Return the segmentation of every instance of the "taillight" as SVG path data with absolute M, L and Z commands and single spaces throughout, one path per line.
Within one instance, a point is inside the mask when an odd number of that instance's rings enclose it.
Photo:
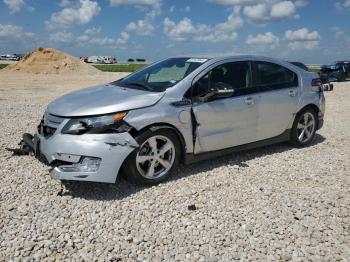
M 316 86 L 321 87 L 322 86 L 322 82 L 320 78 L 315 78 L 317 79 L 313 79 L 311 83 L 312 86 Z

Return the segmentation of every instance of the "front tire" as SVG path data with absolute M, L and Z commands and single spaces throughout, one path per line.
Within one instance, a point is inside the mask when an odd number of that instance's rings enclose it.
M 292 129 L 291 138 L 290 142 L 295 146 L 298 147 L 304 147 L 309 146 L 312 142 L 315 136 L 318 122 L 317 123 L 316 112 L 311 108 L 307 108 L 302 111 L 296 115 Z
M 134 139 L 141 145 L 133 152 L 129 156 L 125 161 L 123 170 L 127 179 L 137 184 L 150 185 L 155 185 L 168 179 L 174 169 L 176 169 L 180 161 L 181 153 L 181 148 L 179 140 L 174 132 L 169 129 L 163 129 L 153 132 L 149 130 L 142 133 Z

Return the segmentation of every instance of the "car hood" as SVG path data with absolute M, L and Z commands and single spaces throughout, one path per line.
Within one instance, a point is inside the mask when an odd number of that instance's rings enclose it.
M 122 87 L 110 84 L 107 84 L 84 89 L 67 94 L 55 100 L 48 105 L 47 111 L 51 114 L 64 117 L 70 117 L 89 116 L 106 114 L 130 110 L 154 105 L 161 99 L 164 93 L 158 93 L 141 90 Z

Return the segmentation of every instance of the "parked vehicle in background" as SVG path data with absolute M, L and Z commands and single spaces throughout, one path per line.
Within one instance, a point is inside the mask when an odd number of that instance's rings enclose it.
M 80 60 L 86 63 L 88 63 L 88 58 L 86 57 L 80 57 Z
M 127 178 L 138 183 L 151 185 L 166 180 L 181 162 L 189 163 L 244 149 L 248 149 L 269 144 L 287 141 L 297 147 L 304 147 L 311 144 L 318 129 L 322 128 L 325 109 L 325 100 L 319 77 L 316 73 L 311 73 L 280 60 L 255 56 L 238 56 L 208 59 L 184 57 L 167 59 L 151 65 L 120 80 L 109 84 L 74 92 L 57 99 L 49 104 L 35 136 L 24 135 L 24 141 L 34 149 L 35 154 L 54 167 L 51 172 L 51 177 L 62 180 L 73 180 L 115 183 L 119 171 L 123 170 Z
M 334 87 L 334 85 L 326 78 L 322 78 L 324 79 L 321 79 L 323 86 L 324 91 L 332 91 Z M 309 68 L 304 64 L 300 62 L 288 62 L 300 68 L 301 68 L 306 71 L 309 71 L 310 72 Z
M 146 61 L 147 60 L 142 58 L 138 58 L 137 57 L 136 62 L 145 63 Z
M 135 59 L 130 58 L 126 61 L 130 63 L 136 62 L 135 61 Z
M 350 78 L 350 61 L 338 61 L 337 64 L 339 64 L 343 66 L 345 70 L 346 74 L 345 75 L 345 80 Z
M 112 64 L 117 63 L 117 62 L 116 58 L 108 56 L 91 56 L 87 58 L 87 62 L 89 63 L 100 64 Z
M 11 61 L 19 61 L 23 56 L 24 55 L 14 54 L 5 54 L 0 56 L 0 60 Z
M 300 62 L 288 62 L 303 69 L 306 71 L 309 71 L 308 67 L 304 64 Z
M 325 65 L 321 67 L 320 74 L 322 81 L 326 81 L 327 80 L 331 82 L 337 81 L 339 82 L 346 81 L 347 78 L 350 78 L 350 62 L 337 62 L 337 63 L 330 65 Z
M 26 54 L 14 54 L 14 56 L 15 56 L 19 59 L 17 61 L 21 60 L 25 55 Z

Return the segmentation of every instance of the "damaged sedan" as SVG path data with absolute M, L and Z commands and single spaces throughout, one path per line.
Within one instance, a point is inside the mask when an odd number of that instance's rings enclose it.
M 37 158 L 53 167 L 50 173 L 53 178 L 61 180 L 72 180 L 115 183 L 118 175 L 124 173 L 127 178 L 137 183 L 152 185 L 166 180 L 180 163 L 189 163 L 218 156 L 227 153 L 285 141 L 289 141 L 296 147 L 308 146 L 314 139 L 316 131 L 322 127 L 325 108 L 325 101 L 321 82 L 317 74 L 307 72 L 289 63 L 275 59 L 253 56 L 235 56 L 237 57 L 201 58 L 179 57 L 160 61 L 115 82 L 74 92 L 63 96 L 49 104 L 35 135 L 23 134 L 22 150 L 33 151 Z

